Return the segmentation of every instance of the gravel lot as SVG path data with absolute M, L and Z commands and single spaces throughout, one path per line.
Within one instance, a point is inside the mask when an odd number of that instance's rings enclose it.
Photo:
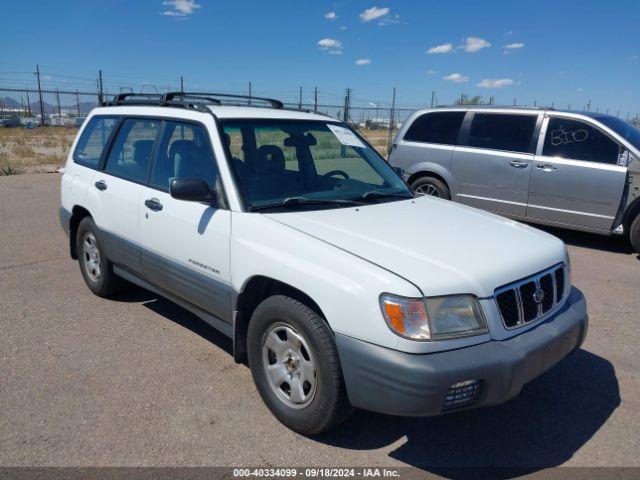
M 520 396 L 504 405 L 428 419 L 397 418 L 359 411 L 341 428 L 312 440 L 290 432 L 274 419 L 259 398 L 247 367 L 233 363 L 230 341 L 176 305 L 136 287 L 110 301 L 93 296 L 83 283 L 76 263 L 69 259 L 67 241 L 58 224 L 59 174 L 0 177 L 0 466 L 147 466 L 156 465 L 295 466 L 414 466 L 428 472 L 441 473 L 449 466 L 527 466 L 533 471 L 552 466 L 640 466 L 640 381 L 638 351 L 640 340 L 640 260 L 621 240 L 553 230 L 569 244 L 575 285 L 584 291 L 589 304 L 591 325 L 584 347 L 525 388 Z

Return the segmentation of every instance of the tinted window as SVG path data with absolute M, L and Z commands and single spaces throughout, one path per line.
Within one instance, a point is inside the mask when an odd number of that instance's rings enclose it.
M 167 121 L 158 149 L 151 176 L 151 184 L 167 190 L 173 178 L 186 177 L 199 177 L 205 179 L 209 184 L 210 188 L 214 189 L 218 174 L 209 138 L 203 127 L 198 125 Z
M 148 167 L 154 143 L 160 124 L 159 120 L 135 119 L 127 119 L 122 124 L 106 162 L 105 171 L 124 178 L 136 181 L 145 181 L 147 177 Z
M 534 130 L 537 119 L 536 115 L 489 114 L 483 114 L 475 113 L 473 119 L 470 130 L 468 146 L 525 153 L 530 152 L 532 135 Z
M 466 112 L 439 112 L 437 113 L 428 113 L 416 119 L 410 127 L 404 137 L 404 140 L 411 141 L 455 145 L 461 124 Z
M 104 148 L 118 120 L 116 117 L 93 117 L 89 122 L 83 131 L 73 155 L 73 162 L 93 168 L 97 168 Z
M 618 164 L 619 145 L 598 129 L 584 122 L 556 117 L 552 117 L 549 121 L 543 149 L 543 155 L 611 164 Z

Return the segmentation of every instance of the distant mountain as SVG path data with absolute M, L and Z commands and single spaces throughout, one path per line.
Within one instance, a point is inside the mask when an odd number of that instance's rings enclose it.
M 10 97 L 5 97 L 0 99 L 6 109 L 18 109 L 22 108 L 22 103 Z M 79 104 L 80 109 L 80 113 L 84 115 L 89 113 L 94 108 L 97 106 L 97 102 L 86 101 Z M 57 107 L 44 101 L 43 108 L 44 106 L 45 115 L 50 114 L 57 113 Z M 77 113 L 78 105 L 74 103 L 72 104 L 61 104 L 61 110 Z M 40 105 L 38 100 L 30 103 L 32 114 L 40 114 Z

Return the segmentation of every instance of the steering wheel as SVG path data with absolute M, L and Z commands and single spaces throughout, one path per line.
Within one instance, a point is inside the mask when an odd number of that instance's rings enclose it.
M 348 174 L 345 172 L 341 170 L 333 170 L 326 173 L 321 178 L 326 179 L 335 175 L 341 175 L 345 180 L 350 178 Z

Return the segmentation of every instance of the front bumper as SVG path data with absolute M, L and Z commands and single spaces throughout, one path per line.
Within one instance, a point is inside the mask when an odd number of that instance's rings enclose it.
M 581 345 L 585 339 L 588 323 L 585 298 L 578 289 L 573 288 L 563 308 L 549 320 L 517 336 L 501 341 L 491 341 L 475 346 L 433 354 L 412 354 L 389 349 L 336 333 L 336 339 L 349 399 L 353 406 L 382 413 L 412 416 L 434 416 L 445 412 L 444 406 L 448 391 L 453 384 L 470 380 L 481 380 L 481 392 L 475 401 L 462 407 L 467 408 L 499 404 L 512 398 L 520 392 L 524 384 L 539 376 Z

